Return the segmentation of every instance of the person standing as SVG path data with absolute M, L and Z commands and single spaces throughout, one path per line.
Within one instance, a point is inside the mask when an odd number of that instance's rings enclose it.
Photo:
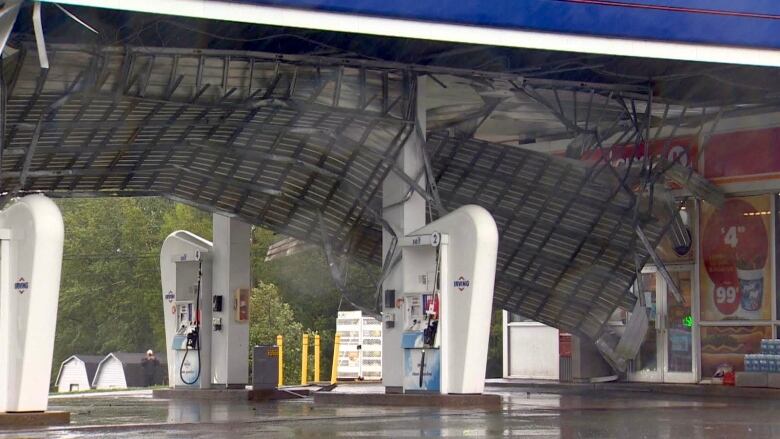
M 142 365 L 144 376 L 144 385 L 147 387 L 154 385 L 155 383 L 156 372 L 160 365 L 159 361 L 154 354 L 154 353 L 151 349 L 147 351 L 146 355 L 142 361 Z

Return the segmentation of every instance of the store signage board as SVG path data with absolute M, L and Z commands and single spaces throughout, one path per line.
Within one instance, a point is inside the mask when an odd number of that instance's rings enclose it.
M 440 0 L 261 0 L 224 1 L 206 0 L 60 0 L 56 3 L 291 27 L 486 45 L 669 59 L 780 66 L 780 3 L 772 0 L 755 0 L 748 2 L 717 0 L 489 0 L 449 2 L 443 8 Z
M 698 144 L 695 137 L 691 136 L 687 136 L 668 139 L 660 139 L 651 141 L 649 150 L 653 161 L 663 158 L 671 162 L 675 162 L 687 167 L 697 169 L 698 151 Z M 645 143 L 641 141 L 638 145 L 634 143 L 628 144 L 619 144 L 605 149 L 607 155 L 611 163 L 616 166 L 628 165 L 633 159 L 633 163 L 641 162 L 644 158 L 648 149 Z M 595 161 L 602 157 L 602 153 L 600 149 L 595 149 L 585 154 L 582 159 L 586 161 Z
M 746 130 L 717 134 L 708 139 L 704 161 L 704 176 L 717 184 L 775 179 L 780 178 L 780 128 L 764 128 L 766 129 Z
M 695 136 L 684 136 L 670 139 L 658 139 L 650 142 L 649 150 L 653 163 L 657 162 L 660 157 L 670 162 L 675 162 L 687 167 L 697 170 L 698 156 L 698 143 Z M 642 163 L 648 150 L 645 143 L 635 144 L 622 144 L 614 145 L 605 149 L 608 158 L 613 166 L 625 166 L 632 164 Z M 594 163 L 600 159 L 603 154 L 601 149 L 595 149 L 584 154 L 582 160 L 587 162 Z M 681 189 L 679 185 L 671 182 L 668 186 L 672 189 Z M 555 155 L 564 156 L 566 152 L 562 151 L 553 154 Z

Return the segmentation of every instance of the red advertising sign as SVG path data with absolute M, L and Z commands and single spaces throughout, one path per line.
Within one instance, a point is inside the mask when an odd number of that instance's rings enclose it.
M 700 275 L 701 313 L 703 321 L 738 320 L 768 320 L 770 316 L 771 271 L 768 263 L 769 255 L 769 235 L 770 201 L 768 196 L 729 198 L 721 209 L 716 210 L 707 204 L 703 205 L 702 214 L 701 254 L 703 262 Z
M 717 182 L 746 181 L 780 177 L 780 128 L 770 128 L 766 129 L 741 131 L 714 135 L 707 142 L 704 167 L 704 176 Z
M 691 167 L 697 170 L 697 163 L 698 145 L 695 137 L 690 136 L 668 139 L 659 139 L 651 142 L 649 148 L 651 156 L 655 159 L 662 157 L 670 161 L 676 160 L 684 166 Z M 610 161 L 614 165 L 627 165 L 633 156 L 634 164 L 639 160 L 643 160 L 647 149 L 644 142 L 638 145 L 634 144 L 623 144 L 615 145 L 607 149 Z M 602 154 L 601 150 L 593 150 L 583 156 L 583 160 L 590 161 L 594 161 L 601 158 Z

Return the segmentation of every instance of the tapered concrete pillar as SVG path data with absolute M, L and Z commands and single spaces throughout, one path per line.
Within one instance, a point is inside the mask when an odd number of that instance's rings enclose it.
M 251 236 L 251 226 L 235 218 L 213 214 L 213 297 L 222 296 L 221 311 L 212 310 L 212 321 L 203 323 L 212 325 L 212 371 L 213 383 L 217 386 L 223 385 L 227 387 L 242 387 L 248 383 L 249 325 L 249 301 L 251 290 L 250 258 Z
M 383 325 L 382 364 L 383 384 L 388 392 L 402 392 L 403 376 L 403 350 L 401 346 L 401 338 L 404 326 L 402 309 L 395 307 L 396 300 L 401 297 L 404 290 L 404 273 L 413 261 L 411 258 L 403 258 L 383 283 Z M 425 225 L 426 200 L 418 193 L 414 191 L 409 199 L 399 204 L 409 192 L 410 186 L 394 173 L 390 173 L 383 183 L 383 217 L 393 228 L 399 238 Z M 426 179 L 423 172 L 424 164 L 422 149 L 425 139 L 414 133 L 404 146 L 396 164 L 408 175 L 414 177 L 421 174 L 418 184 L 422 187 L 426 187 Z M 416 123 L 419 128 L 415 133 L 425 133 L 424 78 L 417 78 L 418 82 L 416 98 L 417 102 Z M 386 252 L 392 241 L 392 235 L 383 230 L 383 258 L 387 257 Z

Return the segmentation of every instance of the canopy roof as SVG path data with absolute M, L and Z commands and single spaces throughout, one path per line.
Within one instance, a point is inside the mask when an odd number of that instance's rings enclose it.
M 381 183 L 390 172 L 402 174 L 410 183 L 420 178 L 404 174 L 393 164 L 402 144 L 415 133 L 413 99 L 420 74 L 440 74 L 435 70 L 378 62 L 237 52 L 152 48 L 86 48 L 78 46 L 49 46 L 50 70 L 40 70 L 31 48 L 23 48 L 4 71 L 9 88 L 0 188 L 8 197 L 36 191 L 55 196 L 132 196 L 161 195 L 207 209 L 237 215 L 245 220 L 306 241 L 322 243 L 321 223 L 337 249 L 367 261 L 381 261 Z M 588 165 L 518 148 L 465 137 L 461 130 L 445 129 L 461 122 L 440 117 L 440 129 L 429 131 L 426 146 L 442 209 L 450 210 L 468 202 L 483 205 L 494 214 L 502 233 L 495 300 L 497 305 L 563 328 L 595 337 L 616 305 L 630 306 L 634 299 L 626 290 L 634 276 L 634 253 L 648 257 L 634 237 L 634 197 L 615 176 Z M 528 111 L 541 114 L 527 126 L 549 136 L 562 122 L 532 96 L 556 95 L 551 82 L 507 78 L 473 73 L 464 79 L 457 71 L 441 70 L 442 82 L 474 81 L 510 98 Z M 613 125 L 617 114 L 615 96 L 631 102 L 643 98 L 636 88 L 612 89 L 560 83 L 570 96 L 598 96 L 609 101 L 590 110 L 591 124 Z M 669 219 L 644 221 L 652 241 L 657 242 Z

